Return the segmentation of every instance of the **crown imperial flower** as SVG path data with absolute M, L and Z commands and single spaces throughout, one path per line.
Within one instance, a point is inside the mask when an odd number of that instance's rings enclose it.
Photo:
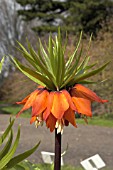
M 74 127 L 77 127 L 75 119 L 75 114 L 78 113 L 86 117 L 92 117 L 91 107 L 91 103 L 95 101 L 101 103 L 107 102 L 107 100 L 103 100 L 99 97 L 92 91 L 82 84 L 96 83 L 91 81 L 85 80 L 88 78 L 100 72 L 106 67 L 108 63 L 105 64 L 99 68 L 91 70 L 96 64 L 95 63 L 90 65 L 89 66 L 88 62 L 90 58 L 87 54 L 81 62 L 83 46 L 80 49 L 80 45 L 82 34 L 81 32 L 80 38 L 76 47 L 73 53 L 66 62 L 65 58 L 65 54 L 66 46 L 62 45 L 60 29 L 58 31 L 58 35 L 53 39 L 50 33 L 49 39 L 48 46 L 46 44 L 46 50 L 43 46 L 40 40 L 39 41 L 40 46 L 37 53 L 28 41 L 28 52 L 22 44 L 18 43 L 20 47 L 19 49 L 27 61 L 32 67 L 21 64 L 17 59 L 12 57 L 13 61 L 20 70 L 28 77 L 39 85 L 35 91 L 33 92 L 20 102 L 17 102 L 17 104 L 22 104 L 24 105 L 18 114 L 18 116 L 24 111 L 32 107 L 32 113 L 30 123 L 35 122 L 36 127 L 43 124 L 44 121 L 51 132 L 56 128 L 58 133 L 63 131 L 63 127 L 68 126 L 70 122 Z

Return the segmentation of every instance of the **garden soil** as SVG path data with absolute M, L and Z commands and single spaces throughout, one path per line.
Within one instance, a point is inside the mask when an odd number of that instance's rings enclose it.
M 80 162 L 83 160 L 88 158 L 96 154 L 99 154 L 101 158 L 102 158 L 106 165 L 106 168 L 110 168 L 110 170 L 113 170 L 113 128 L 104 127 L 87 125 L 84 122 L 84 125 L 78 124 L 78 128 L 74 128 L 73 126 L 66 127 L 64 128 L 64 132 L 62 136 L 62 152 L 66 150 L 68 144 L 68 148 L 66 154 L 63 156 L 64 164 L 69 164 L 73 166 L 81 166 Z M 42 157 L 41 155 L 41 151 L 52 152 L 54 152 L 54 132 L 52 133 L 49 132 L 49 129 L 46 128 L 45 125 L 36 129 L 34 124 L 30 125 L 29 120 L 29 118 L 22 118 L 18 117 L 20 118 L 16 118 L 13 129 L 14 129 L 14 137 L 16 137 L 17 129 L 20 123 L 21 125 L 21 133 L 20 140 L 18 148 L 16 152 L 16 154 L 21 153 L 31 148 L 40 141 L 41 141 L 41 143 L 38 148 L 36 152 L 31 155 L 28 159 L 29 160 L 34 163 L 43 163 Z M 0 114 L 0 135 L 2 134 L 8 125 L 9 121 L 10 115 L 6 115 Z

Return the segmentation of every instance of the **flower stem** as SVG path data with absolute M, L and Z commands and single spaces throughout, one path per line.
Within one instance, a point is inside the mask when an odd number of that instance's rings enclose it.
M 60 170 L 61 168 L 61 133 L 57 133 L 57 128 L 55 128 L 55 153 L 54 166 L 54 170 Z

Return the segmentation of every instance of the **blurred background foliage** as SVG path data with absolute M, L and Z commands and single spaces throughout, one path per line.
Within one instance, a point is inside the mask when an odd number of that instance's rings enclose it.
M 22 7 L 22 9 L 18 10 L 18 14 L 22 16 L 22 18 L 26 21 L 31 21 L 32 19 L 36 19 L 40 22 L 34 23 L 38 25 L 32 26 L 32 29 L 38 33 L 44 32 L 54 31 L 52 32 L 57 31 L 57 26 L 61 26 L 63 31 L 68 30 L 74 33 L 77 31 L 84 30 L 85 33 L 94 33 L 95 36 L 102 27 L 102 23 L 103 24 L 107 26 L 107 22 L 113 14 L 113 4 L 112 0 L 84 0 L 76 0 L 78 1 L 72 0 L 40 0 L 42 1 L 36 0 L 16 0 Z
M 93 38 L 90 49 L 89 54 L 91 58 L 90 62 L 93 63 L 97 61 L 99 66 L 108 61 L 112 61 L 103 72 L 93 77 L 93 81 L 98 82 L 96 84 L 88 86 L 93 90 L 100 96 L 104 99 L 108 99 L 109 103 L 103 105 L 93 104 L 93 111 L 95 115 L 103 114 L 107 114 L 113 116 L 113 56 L 112 58 L 113 52 L 113 0 L 77 0 L 79 1 L 71 0 L 8 0 L 0 0 L 0 59 L 1 59 L 3 55 L 7 55 L 10 54 L 16 57 L 24 63 L 25 62 L 19 52 L 15 47 L 17 45 L 16 40 L 20 41 L 26 47 L 26 36 L 31 43 L 36 49 L 38 37 L 41 37 L 42 41 L 47 41 L 48 34 L 51 30 L 55 35 L 58 27 L 60 25 L 63 35 L 65 35 L 65 31 L 68 31 L 68 41 L 67 48 L 66 57 L 73 52 L 77 42 L 80 31 L 83 30 L 83 34 L 84 33 L 82 42 L 84 46 L 84 53 L 87 46 L 89 39 L 91 33 L 93 33 Z M 38 85 L 31 81 L 23 75 L 15 68 L 7 57 L 6 57 L 0 77 L 0 105 L 1 109 L 4 105 L 11 105 L 20 100 L 36 88 Z M 100 82 L 104 79 L 103 83 Z

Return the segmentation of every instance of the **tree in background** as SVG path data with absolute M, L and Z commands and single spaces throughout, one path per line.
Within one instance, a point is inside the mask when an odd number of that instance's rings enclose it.
M 78 1 L 72 0 L 64 0 L 66 1 L 54 0 L 15 0 L 22 6 L 22 10 L 18 10 L 18 14 L 23 16 L 23 19 L 27 21 L 31 21 L 31 20 L 35 19 L 35 25 L 32 25 L 32 29 L 37 32 L 39 33 L 43 32 L 56 31 L 58 25 L 62 26 L 63 30 L 70 30 L 70 32 L 81 31 L 79 30 L 84 30 L 85 33 L 94 33 L 95 36 L 97 32 L 97 31 L 101 29 L 102 28 L 102 24 L 106 25 L 109 19 L 113 14 L 113 1 L 111 0 L 83 0 L 76 0 Z
M 23 16 L 23 19 L 26 21 L 30 21 L 34 19 L 35 19 L 35 26 L 33 23 L 32 28 L 33 30 L 39 33 L 43 32 L 56 31 L 57 31 L 57 28 L 55 28 L 59 25 L 63 25 L 63 21 L 66 14 L 65 14 L 69 7 L 69 5 L 67 5 L 67 2 L 56 0 L 57 1 L 49 0 L 16 0 L 16 2 L 20 4 L 22 7 L 22 9 L 18 10 L 18 14 Z
M 108 21 L 110 20 L 111 16 L 113 16 L 113 1 L 111 0 L 80 0 L 76 1 L 72 0 L 71 3 L 69 10 L 70 16 L 69 14 L 66 20 L 69 25 L 77 28 L 77 30 L 82 30 L 86 33 L 93 33 L 96 37 L 97 32 L 104 26 L 107 26 Z

